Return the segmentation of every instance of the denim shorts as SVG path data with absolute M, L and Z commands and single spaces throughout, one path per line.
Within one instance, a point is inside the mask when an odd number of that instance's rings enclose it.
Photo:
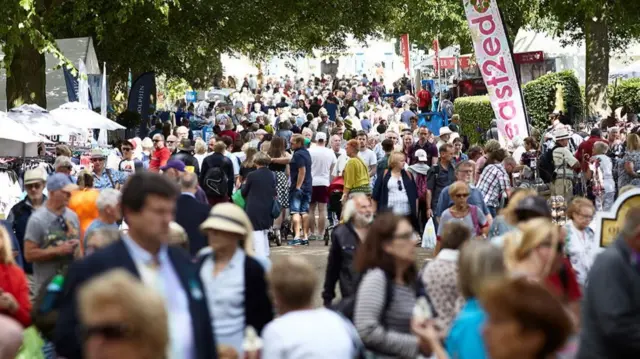
M 290 192 L 289 200 L 290 204 L 290 214 L 307 214 L 309 211 L 309 207 L 311 199 L 311 192 L 300 191 L 293 189 Z

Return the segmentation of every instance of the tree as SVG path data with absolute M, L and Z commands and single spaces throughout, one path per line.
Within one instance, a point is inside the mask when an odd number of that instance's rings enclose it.
M 610 51 L 615 50 L 624 50 L 631 41 L 640 37 L 640 25 L 631 14 L 637 14 L 640 10 L 640 3 L 636 1 L 580 0 L 543 0 L 540 7 L 541 17 L 549 20 L 543 23 L 544 27 L 551 26 L 555 34 L 568 36 L 568 42 L 584 41 L 586 46 L 586 89 L 585 94 L 586 100 L 587 116 L 606 115 L 607 111 L 607 86 L 608 82 Z
M 346 2 L 341 0 L 307 0 L 292 2 L 281 0 L 267 0 L 233 1 L 211 0 L 189 1 L 161 0 L 20 0 L 43 2 L 31 15 L 41 23 L 37 27 L 50 38 L 90 36 L 94 38 L 98 59 L 107 62 L 112 86 L 121 87 L 127 81 L 129 69 L 134 74 L 153 70 L 170 78 L 183 78 L 193 87 L 210 86 L 221 73 L 220 54 L 224 52 L 239 52 L 257 59 L 283 52 L 309 52 L 314 48 L 340 49 L 350 33 L 359 39 L 378 34 L 379 24 L 387 23 L 394 3 L 390 0 L 355 0 Z M 33 85 L 33 79 L 43 75 L 44 67 L 26 63 L 20 70 L 20 76 L 15 75 L 16 88 L 7 88 L 9 93 L 21 87 L 37 93 L 39 98 L 44 98 L 44 87 Z M 42 49 L 27 38 L 13 40 L 12 48 L 18 52 L 31 47 Z M 26 61 L 15 56 L 12 65 L 17 68 Z
M 393 38 L 408 32 L 411 42 L 424 49 L 429 49 L 434 39 L 438 39 L 442 48 L 456 44 L 460 45 L 462 54 L 473 52 L 469 28 L 462 0 L 404 0 L 402 5 L 397 6 L 393 13 L 393 19 L 385 29 L 385 33 Z M 531 23 L 537 16 L 537 1 L 525 0 L 500 0 L 498 4 L 500 8 L 510 41 L 513 43 L 519 29 Z

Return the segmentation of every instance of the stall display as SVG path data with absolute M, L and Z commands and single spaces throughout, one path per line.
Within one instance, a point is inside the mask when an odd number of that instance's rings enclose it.
M 563 226 L 566 224 L 567 218 L 566 212 L 567 208 L 567 204 L 563 196 L 551 196 L 548 202 L 552 210 L 552 222 L 558 224 L 559 226 Z

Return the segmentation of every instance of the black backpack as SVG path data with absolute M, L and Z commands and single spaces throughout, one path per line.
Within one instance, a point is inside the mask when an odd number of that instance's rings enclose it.
M 223 198 L 228 196 L 228 178 L 225 172 L 219 167 L 211 167 L 205 175 L 203 183 L 203 189 L 208 197 Z
M 549 149 L 541 155 L 538 164 L 538 170 L 540 178 L 546 183 L 550 183 L 554 180 L 555 174 L 555 167 L 553 159 L 553 152 L 556 147 Z

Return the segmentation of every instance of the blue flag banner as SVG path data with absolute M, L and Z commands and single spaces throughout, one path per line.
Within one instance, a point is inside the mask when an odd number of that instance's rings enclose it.
M 72 75 L 70 71 L 65 66 L 63 69 L 66 88 L 68 95 L 68 102 L 75 102 L 79 100 L 78 95 L 78 80 L 76 76 Z
M 155 111 L 156 93 L 155 72 L 145 72 L 138 77 L 133 83 L 128 95 L 128 110 L 139 113 L 141 117 L 141 121 L 139 129 L 137 129 L 136 134 L 137 137 L 143 138 L 147 136 L 149 131 L 149 118 Z

